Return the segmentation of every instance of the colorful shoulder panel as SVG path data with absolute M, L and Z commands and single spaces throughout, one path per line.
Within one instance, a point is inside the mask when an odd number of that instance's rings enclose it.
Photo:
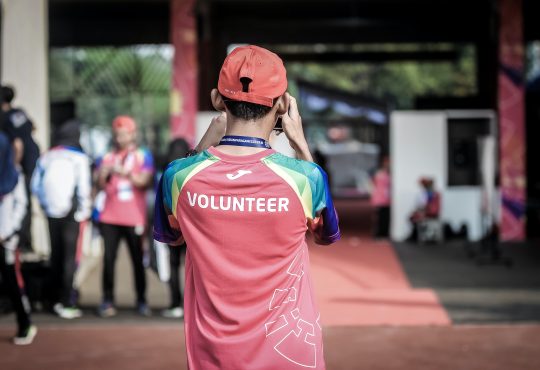
M 185 184 L 196 174 L 219 160 L 219 159 L 206 151 L 195 156 L 179 159 L 170 163 L 164 173 L 159 182 L 156 195 L 154 222 L 154 230 L 153 235 L 155 240 L 169 244 L 177 245 L 183 242 L 182 234 L 177 219 L 177 204 L 180 192 Z
M 337 214 L 334 207 L 328 183 L 327 175 L 321 167 L 314 163 L 288 157 L 277 153 L 262 159 L 263 163 L 290 185 L 300 200 L 310 229 L 313 233 L 318 244 L 330 244 L 340 239 L 340 234 Z

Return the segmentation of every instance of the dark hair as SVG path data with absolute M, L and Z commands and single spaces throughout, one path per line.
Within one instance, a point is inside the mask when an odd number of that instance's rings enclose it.
M 182 158 L 186 156 L 190 148 L 188 143 L 185 139 L 181 138 L 177 138 L 172 141 L 169 144 L 168 150 L 166 156 L 166 160 L 168 162 L 164 165 L 167 165 L 171 162 L 177 159 Z
M 75 119 L 71 119 L 64 122 L 60 125 L 54 127 L 51 140 L 52 146 L 64 145 L 74 147 L 80 147 L 81 126 L 79 121 Z
M 165 171 L 169 164 L 175 160 L 186 157 L 190 147 L 188 143 L 185 139 L 181 138 L 176 138 L 169 143 L 167 152 L 160 155 L 156 156 L 158 167 Z
M 2 103 L 11 103 L 15 96 L 15 93 L 13 88 L 12 87 L 3 85 L 0 90 L 1 99 Z
M 272 108 L 267 106 L 252 103 L 248 102 L 224 99 L 224 102 L 227 108 L 233 116 L 247 121 L 260 119 L 268 114 Z

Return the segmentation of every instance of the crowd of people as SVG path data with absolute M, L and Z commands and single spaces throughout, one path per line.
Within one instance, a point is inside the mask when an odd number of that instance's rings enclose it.
M 137 145 L 137 124 L 133 118 L 125 115 L 116 117 L 111 124 L 112 149 L 95 162 L 84 152 L 80 144 L 81 123 L 73 117 L 55 126 L 51 138 L 51 147 L 40 155 L 40 151 L 32 136 L 35 127 L 23 110 L 12 106 L 15 95 L 14 89 L 8 86 L 1 86 L 0 148 L 2 153 L 0 171 L 0 256 L 1 278 L 16 313 L 19 329 L 13 341 L 17 344 L 30 344 L 37 331 L 30 321 L 30 305 L 26 296 L 20 271 L 19 252 L 32 250 L 31 224 L 32 207 L 31 195 L 36 197 L 46 218 L 49 233 L 50 251 L 43 299 L 46 309 L 65 319 L 79 318 L 84 314 L 79 306 L 75 275 L 81 261 L 81 247 L 84 235 L 89 225 L 98 230 L 103 243 L 102 301 L 96 312 L 100 317 L 111 317 L 117 314 L 115 302 L 115 268 L 118 250 L 122 240 L 127 245 L 134 275 L 136 299 L 135 306 L 136 312 L 144 317 L 152 315 L 146 297 L 146 280 L 143 245 L 146 237 L 151 234 L 146 194 L 165 170 L 167 164 L 178 158 L 185 157 L 189 150 L 189 144 L 183 139 L 172 140 L 162 166 L 155 167 L 151 151 Z M 389 236 L 390 214 L 390 160 L 385 156 L 373 178 L 373 188 L 371 200 L 375 213 L 374 238 L 385 238 Z M 170 307 L 162 312 L 164 317 L 179 318 L 183 316 L 183 297 L 179 272 L 186 250 L 185 244 L 180 247 L 168 246 L 169 268 Z M 439 217 L 440 199 L 430 178 L 421 178 L 420 183 L 424 189 L 410 218 L 412 229 L 410 240 L 417 240 L 418 225 L 426 219 Z
M 326 172 L 313 161 L 304 133 L 296 99 L 287 93 L 286 71 L 282 61 L 276 54 L 255 45 L 236 48 L 224 62 L 217 88 L 211 91 L 212 104 L 221 114 L 213 119 L 201 142 L 193 149 L 182 139 L 173 140 L 162 165 L 156 165 L 150 152 L 137 144 L 137 124 L 131 116 L 120 115 L 111 122 L 112 149 L 95 162 L 81 149 L 81 122 L 72 118 L 53 125 L 50 148 L 41 152 L 32 138 L 33 124 L 23 111 L 10 106 L 15 96 L 12 88 L 3 85 L 0 136 L 0 273 L 17 317 L 18 329 L 14 344 L 31 344 L 38 330 L 31 320 L 30 307 L 21 277 L 19 257 L 26 237 L 30 241 L 31 198 L 36 197 L 48 224 L 50 251 L 43 301 L 46 309 L 64 319 L 76 319 L 83 315 L 76 286 L 76 272 L 81 262 L 81 252 L 88 226 L 98 230 L 103 243 L 102 300 L 96 310 L 100 317 L 117 315 L 115 297 L 115 268 L 118 251 L 122 241 L 127 245 L 134 275 L 136 299 L 135 310 L 141 316 L 152 315 L 147 300 L 144 243 L 152 228 L 153 241 L 169 248 L 171 306 L 161 314 L 172 319 L 184 316 L 188 368 L 212 369 L 231 368 L 270 368 L 291 369 L 299 366 L 324 369 L 321 316 L 316 304 L 310 272 L 306 231 L 312 231 L 314 243 L 328 245 L 338 241 L 341 236 Z M 270 136 L 273 131 L 284 133 L 299 159 L 289 157 L 270 148 Z M 290 335 L 277 320 L 288 320 L 311 338 L 309 342 Z M 147 192 L 154 189 L 156 194 L 153 219 L 148 218 Z M 185 258 L 185 301 L 181 287 L 179 269 Z M 250 78 L 243 76 L 249 66 L 256 70 Z
M 80 143 L 81 125 L 77 119 L 70 119 L 55 126 L 51 136 L 51 147 L 40 155 L 40 151 L 32 136 L 35 127 L 23 110 L 12 106 L 16 91 L 10 86 L 1 86 L 2 112 L 0 123 L 0 259 L 1 278 L 17 316 L 18 328 L 14 344 L 30 344 L 38 331 L 30 319 L 30 307 L 20 269 L 20 251 L 32 251 L 31 222 L 31 196 L 36 197 L 47 220 L 50 246 L 42 300 L 46 309 L 64 319 L 74 319 L 83 316 L 78 300 L 79 296 L 74 283 L 77 269 L 81 261 L 83 237 L 90 224 L 99 231 L 103 242 L 102 302 L 97 309 L 98 316 L 109 317 L 116 315 L 115 296 L 115 268 L 118 249 L 123 240 L 127 244 L 134 274 L 136 296 L 135 309 L 141 316 L 151 316 L 151 311 L 146 300 L 146 280 L 143 242 L 150 233 L 146 192 L 151 189 L 162 169 L 156 170 L 151 152 L 137 144 L 137 124 L 133 118 L 125 115 L 116 117 L 112 123 L 112 149 L 97 161 L 93 161 L 83 150 Z M 170 274 L 171 306 L 161 314 L 166 317 L 183 317 L 183 302 L 180 284 L 179 270 L 185 247 L 170 249 Z M 171 143 L 167 160 L 185 156 L 189 148 L 186 141 L 178 139 Z
M 24 112 L 11 106 L 15 93 L 11 87 L 1 86 L 2 110 L 0 133 L 0 272 L 17 316 L 18 328 L 14 344 L 31 344 L 38 330 L 30 319 L 30 307 L 21 278 L 19 256 L 26 239 L 32 240 L 30 233 L 31 197 L 36 197 L 47 220 L 50 244 L 44 306 L 64 320 L 82 317 L 75 281 L 86 226 L 97 227 L 103 241 L 102 301 L 96 311 L 102 318 L 116 315 L 115 294 L 115 264 L 121 240 L 126 242 L 133 268 L 136 294 L 135 309 L 140 316 L 152 315 L 147 300 L 143 244 L 152 224 L 154 241 L 170 246 L 170 272 L 171 307 L 162 314 L 168 317 L 183 317 L 185 304 L 185 330 L 188 367 L 201 369 L 244 368 L 268 368 L 293 369 L 299 366 L 324 369 L 321 316 L 315 301 L 309 265 L 306 231 L 311 231 L 315 243 L 325 245 L 337 242 L 341 236 L 326 172 L 314 162 L 304 134 L 296 100 L 287 91 L 286 71 L 282 60 L 275 54 L 261 47 L 252 45 L 239 47 L 229 54 L 223 65 L 217 87 L 211 91 L 212 104 L 221 114 L 213 119 L 201 142 L 191 151 L 184 140 L 171 142 L 166 168 L 162 168 L 158 177 L 152 154 L 137 143 L 137 122 L 127 115 L 118 116 L 111 123 L 112 141 L 111 150 L 94 163 L 80 146 L 81 126 L 75 118 L 54 123 L 50 148 L 41 153 L 32 137 L 33 125 Z M 273 131 L 283 132 L 299 159 L 288 157 L 271 148 L 270 137 Z M 153 220 L 147 220 L 147 191 L 157 182 Z M 178 269 L 188 244 L 185 260 L 185 303 L 180 288 Z M 283 329 L 287 323 L 287 316 L 310 342 Z

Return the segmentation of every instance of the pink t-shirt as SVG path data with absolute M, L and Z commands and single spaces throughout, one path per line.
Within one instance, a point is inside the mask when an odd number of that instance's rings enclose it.
M 167 169 L 161 180 L 156 200 L 154 238 L 162 242 L 176 244 L 185 240 L 187 245 L 185 303 L 185 329 L 188 363 L 190 370 L 293 369 L 325 369 L 322 344 L 321 317 L 316 305 L 310 274 L 309 257 L 305 236 L 306 230 L 311 228 L 318 244 L 331 244 L 340 238 L 337 217 L 329 191 L 325 172 L 315 164 L 290 158 L 270 150 L 244 156 L 232 156 L 211 148 L 195 156 L 175 161 Z
M 388 171 L 384 170 L 379 170 L 376 174 L 373 181 L 373 189 L 371 197 L 371 202 L 373 206 L 379 207 L 383 207 L 390 206 L 391 200 L 390 194 L 391 190 L 390 175 Z
M 137 188 L 127 178 L 114 174 L 112 174 L 104 190 L 106 196 L 103 208 L 99 217 L 99 221 L 104 223 L 125 226 L 144 226 L 146 223 L 146 189 Z M 101 161 L 100 166 L 108 166 L 121 165 L 126 170 L 133 173 L 138 173 L 146 171 L 153 172 L 154 170 L 152 155 L 147 149 L 137 148 L 132 150 L 120 152 L 116 151 L 110 152 L 105 155 Z

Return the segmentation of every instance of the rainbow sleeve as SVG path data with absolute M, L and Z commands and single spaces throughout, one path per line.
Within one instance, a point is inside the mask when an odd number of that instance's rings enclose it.
M 313 219 L 308 224 L 314 235 L 317 243 L 322 244 L 330 244 L 340 239 L 340 233 L 337 213 L 334 206 L 329 187 L 327 175 L 323 169 L 317 165 L 312 175 L 314 178 L 313 182 L 316 184 L 314 193 L 313 194 Z
M 175 165 L 178 160 L 169 165 L 161 177 L 157 189 L 156 194 L 154 218 L 153 237 L 155 240 L 172 245 L 180 245 L 183 241 L 182 233 L 178 222 L 174 216 L 172 210 L 172 188 L 174 185 Z
M 167 202 L 167 193 L 171 194 L 165 190 L 167 182 L 165 174 L 161 177 L 158 186 L 156 196 L 154 219 L 153 238 L 158 241 L 172 245 L 182 245 L 183 239 L 179 224 L 172 214 L 170 207 L 171 201 Z
M 218 161 L 218 159 L 205 151 L 195 156 L 176 160 L 170 163 L 161 178 L 159 182 L 156 194 L 153 236 L 155 240 L 172 245 L 178 245 L 183 243 L 183 238 L 177 215 L 177 205 L 180 192 L 185 184 L 196 174 L 212 164 Z
M 328 184 L 327 175 L 321 167 L 314 163 L 295 159 L 277 153 L 262 160 L 274 173 L 282 178 L 294 190 L 300 201 L 303 207 L 309 229 L 314 233 L 315 241 L 319 244 L 330 244 L 340 239 L 340 232 L 338 222 L 338 217 L 334 207 Z

